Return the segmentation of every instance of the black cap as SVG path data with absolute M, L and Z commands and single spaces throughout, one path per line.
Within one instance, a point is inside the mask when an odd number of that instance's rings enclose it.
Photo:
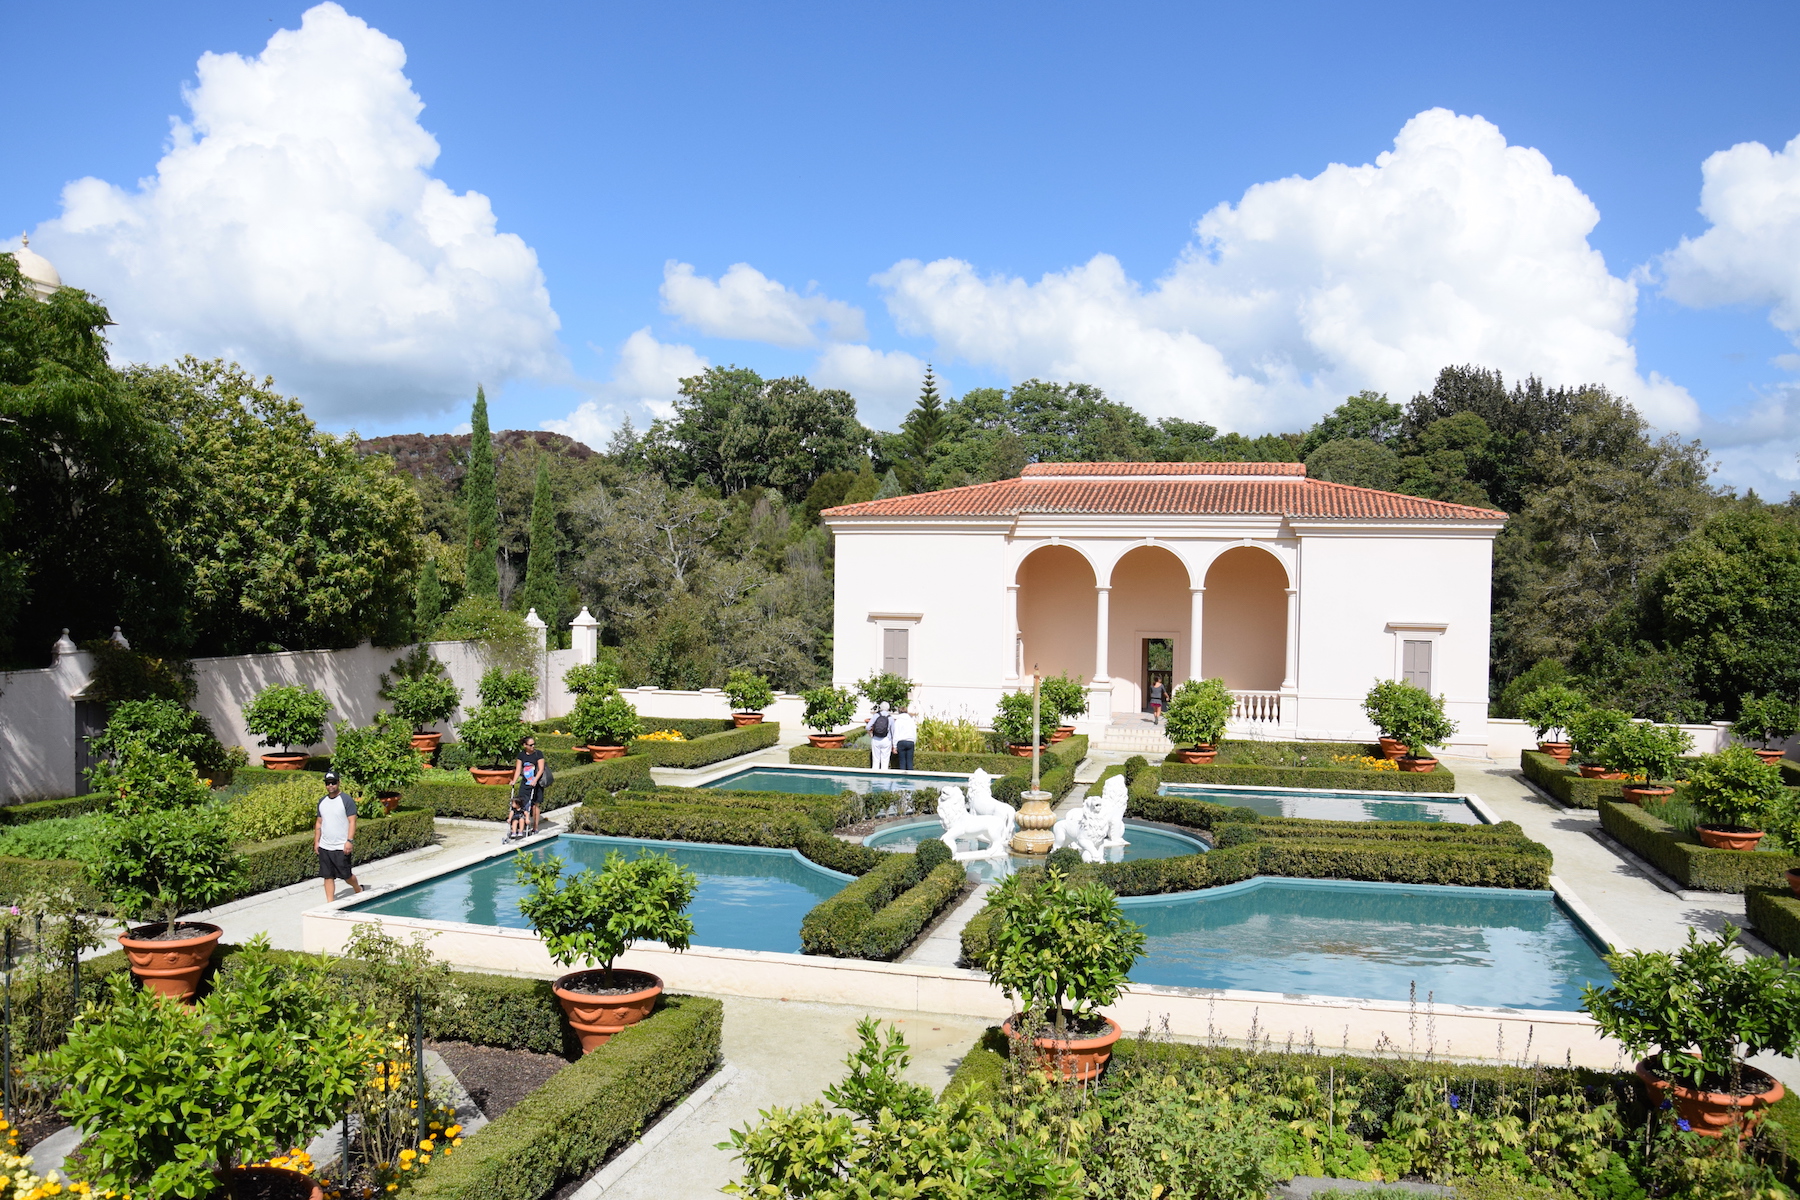
M 324 776 L 323 782 L 328 785 L 340 783 L 340 778 L 338 774 L 334 772 L 327 772 Z

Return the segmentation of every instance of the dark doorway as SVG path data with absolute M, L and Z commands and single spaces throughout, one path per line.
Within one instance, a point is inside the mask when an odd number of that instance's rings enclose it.
M 1150 697 L 1152 686 L 1160 681 L 1166 695 L 1172 689 L 1174 644 L 1171 638 L 1145 638 L 1143 642 L 1143 683 L 1141 712 L 1150 712 Z
M 86 792 L 88 788 L 86 771 L 99 761 L 100 756 L 94 753 L 88 739 L 99 736 L 105 729 L 108 717 L 108 707 L 105 703 L 78 699 L 74 704 L 75 716 L 75 760 L 78 794 Z

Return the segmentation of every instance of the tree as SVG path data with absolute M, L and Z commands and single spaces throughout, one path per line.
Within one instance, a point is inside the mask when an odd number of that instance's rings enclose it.
M 1324 444 L 1339 440 L 1365 440 L 1383 444 L 1392 440 L 1399 434 L 1403 410 L 1400 405 L 1390 402 L 1385 394 L 1365 390 L 1349 398 L 1307 431 L 1300 448 L 1303 454 L 1310 455 Z
M 494 453 L 489 427 L 484 389 L 479 387 L 471 415 L 471 445 L 468 469 L 464 479 L 463 500 L 467 518 L 465 543 L 466 565 L 465 595 L 500 599 L 497 563 L 499 514 L 495 483 L 496 476 Z
M 867 450 L 868 435 L 856 418 L 855 401 L 846 391 L 816 388 L 802 376 L 765 381 L 750 369 L 716 367 L 682 381 L 673 417 L 655 422 L 646 438 L 650 463 L 671 485 L 706 484 L 725 497 L 757 484 L 778 489 L 790 501 L 802 501 L 819 475 L 852 467 Z
M 432 638 L 444 610 L 444 591 L 440 583 L 436 561 L 431 558 L 426 558 L 420 573 L 416 594 L 414 620 L 415 637 L 424 640 Z
M 516 606 L 525 610 L 535 609 L 552 630 L 560 630 L 563 617 L 559 561 L 559 539 L 556 527 L 555 506 L 548 464 L 540 454 L 536 475 L 536 485 L 532 508 L 530 546 L 522 601 Z
M 928 364 L 918 401 L 903 421 L 900 433 L 894 440 L 894 447 L 900 457 L 895 468 L 900 471 L 908 491 L 927 491 L 927 478 L 934 451 L 949 432 L 949 425 L 932 367 Z
M 1391 449 L 1376 441 L 1364 438 L 1344 438 L 1325 441 L 1310 453 L 1305 461 L 1308 476 L 1330 482 L 1389 491 L 1394 490 L 1400 470 L 1400 459 Z

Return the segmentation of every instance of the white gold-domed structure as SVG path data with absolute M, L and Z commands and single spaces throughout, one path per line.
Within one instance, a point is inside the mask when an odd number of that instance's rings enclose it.
M 59 274 L 49 261 L 29 248 L 29 239 L 27 235 L 21 234 L 21 248 L 12 252 L 29 287 L 40 300 L 46 300 L 63 285 Z

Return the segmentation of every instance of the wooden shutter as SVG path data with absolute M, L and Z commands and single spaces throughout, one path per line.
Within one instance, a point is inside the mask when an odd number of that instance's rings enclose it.
M 1405 640 L 1403 644 L 1403 681 L 1430 692 L 1432 687 L 1432 640 Z
M 889 628 L 883 630 L 883 671 L 897 675 L 903 678 L 910 678 L 909 669 L 909 630 L 902 628 Z

